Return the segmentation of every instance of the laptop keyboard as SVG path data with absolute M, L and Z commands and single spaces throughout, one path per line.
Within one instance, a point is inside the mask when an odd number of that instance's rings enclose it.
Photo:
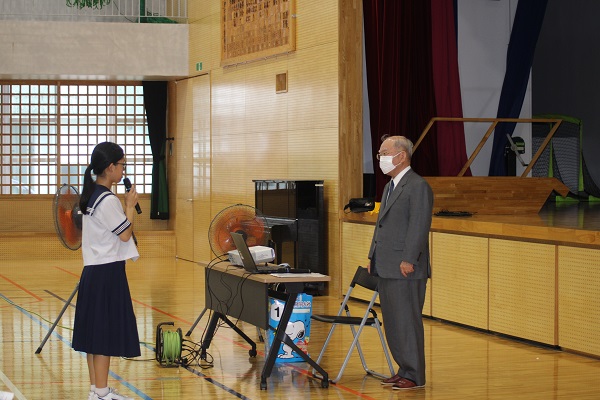
M 267 273 L 311 273 L 310 269 L 292 268 L 286 268 L 288 267 L 280 268 L 276 268 L 261 266 L 263 267 L 257 266 L 257 268 L 260 272 Z

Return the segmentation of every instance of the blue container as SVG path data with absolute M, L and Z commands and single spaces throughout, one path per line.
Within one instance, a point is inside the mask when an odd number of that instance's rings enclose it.
M 312 311 L 312 296 L 307 294 L 301 293 L 297 297 L 291 316 L 286 329 L 286 333 L 292 340 L 304 353 L 308 354 L 308 346 L 310 334 L 310 327 Z M 286 302 L 273 298 L 269 298 L 269 325 L 274 328 L 278 327 L 279 322 Z M 305 361 L 293 349 L 282 342 L 278 350 L 276 362 L 300 362 Z M 269 350 L 274 339 L 275 332 L 269 329 L 267 333 L 267 345 Z

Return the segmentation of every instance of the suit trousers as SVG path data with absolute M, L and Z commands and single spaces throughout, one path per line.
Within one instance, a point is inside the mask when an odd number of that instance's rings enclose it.
M 379 277 L 379 283 L 378 287 L 384 328 L 388 345 L 393 358 L 399 366 L 398 375 L 411 380 L 420 386 L 425 384 L 425 367 L 424 330 L 422 318 L 422 311 L 425 299 L 427 279 L 391 279 Z

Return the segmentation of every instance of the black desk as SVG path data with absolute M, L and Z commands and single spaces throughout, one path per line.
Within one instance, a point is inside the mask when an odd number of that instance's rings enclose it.
M 289 346 L 316 370 L 322 375 L 321 386 L 327 388 L 329 384 L 328 375 L 320 366 L 301 350 L 293 342 L 285 333 L 298 294 L 303 292 L 305 282 L 323 282 L 330 281 L 330 277 L 323 275 L 312 277 L 277 277 L 266 274 L 247 274 L 243 269 L 223 263 L 205 269 L 205 308 L 213 310 L 212 316 L 208 323 L 205 336 L 201 348 L 201 358 L 206 356 L 206 351 L 209 347 L 214 335 L 219 320 L 223 321 L 233 329 L 251 345 L 250 356 L 256 357 L 256 343 L 226 317 L 230 316 L 242 320 L 263 329 L 272 329 L 269 325 L 269 296 L 276 297 L 286 302 L 278 327 L 275 332 L 274 339 L 269 350 L 261 376 L 261 389 L 267 389 L 266 379 L 270 376 L 276 359 L 278 350 L 282 342 Z M 284 283 L 286 289 L 285 293 L 269 290 L 270 285 Z

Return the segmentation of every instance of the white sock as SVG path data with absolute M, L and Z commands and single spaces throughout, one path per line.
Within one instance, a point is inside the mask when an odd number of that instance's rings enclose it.
M 14 394 L 10 392 L 0 391 L 0 397 L 1 399 L 12 400 L 14 398 Z
M 90 385 L 90 391 L 94 392 L 96 390 L 96 386 L 94 385 Z
M 99 397 L 103 397 L 106 396 L 109 392 L 109 388 L 107 387 L 103 388 L 96 388 L 96 393 Z

